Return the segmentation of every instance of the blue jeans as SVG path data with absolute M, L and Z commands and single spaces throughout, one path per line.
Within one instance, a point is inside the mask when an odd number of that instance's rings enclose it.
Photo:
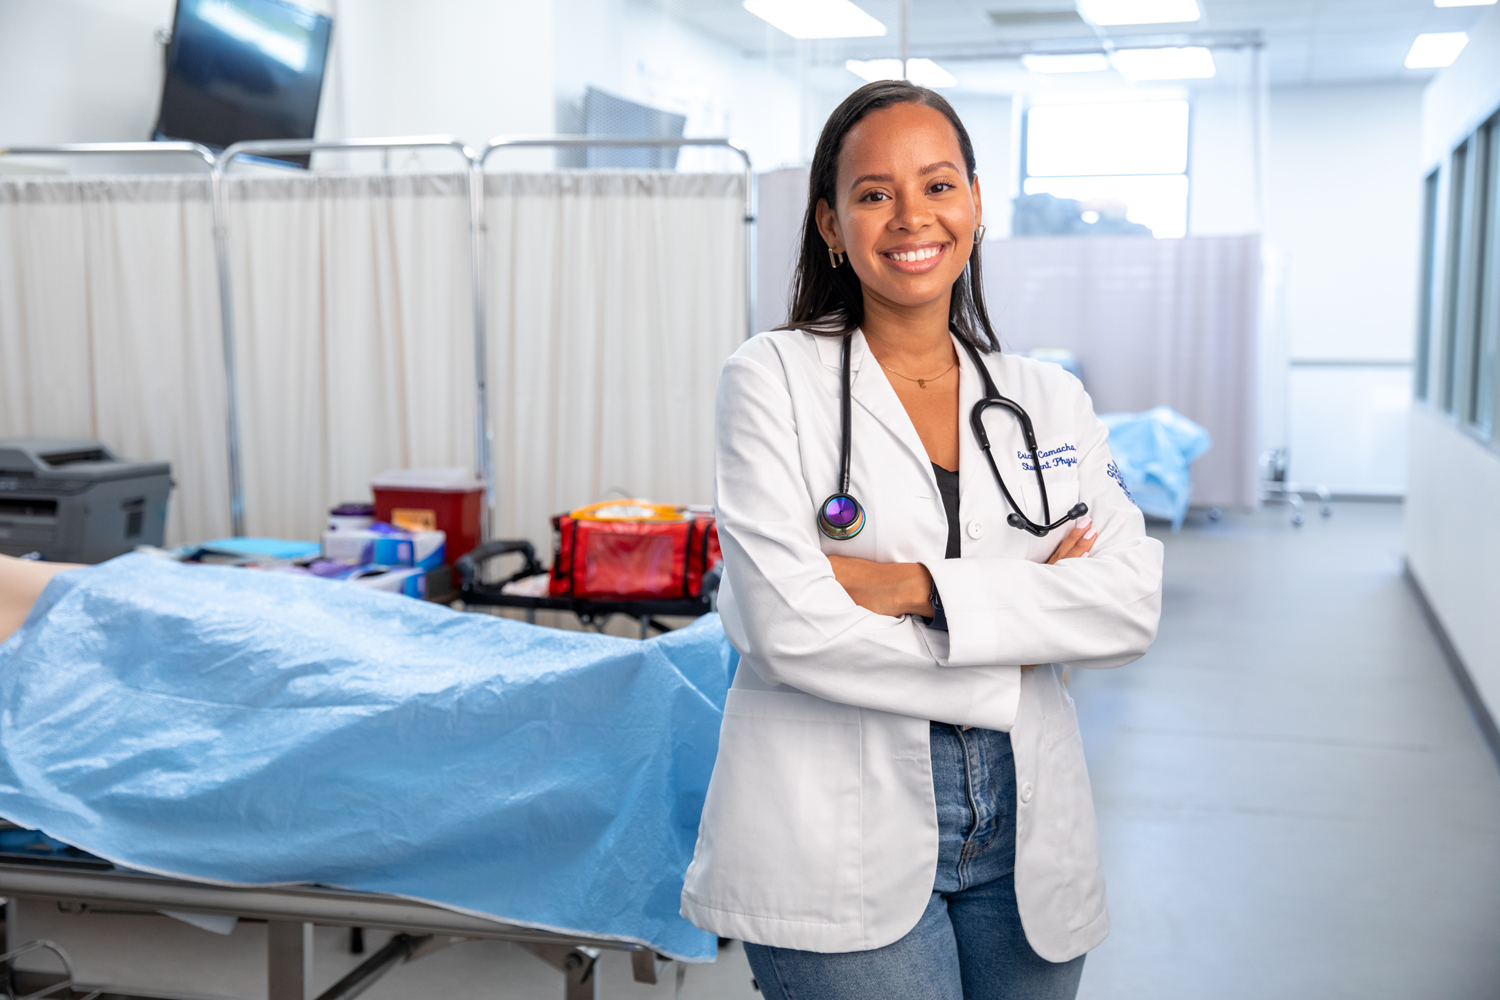
M 1016 776 L 1008 733 L 931 724 L 932 761 L 939 830 L 939 856 L 933 893 L 917 925 L 900 940 L 881 948 L 861 952 L 821 953 L 745 943 L 744 948 L 762 994 L 770 1000 L 836 1000 L 879 997 L 891 1000 L 1073 1000 L 1077 991 L 1085 956 L 1062 963 L 1047 962 L 1030 948 L 1021 925 L 1014 890 Z

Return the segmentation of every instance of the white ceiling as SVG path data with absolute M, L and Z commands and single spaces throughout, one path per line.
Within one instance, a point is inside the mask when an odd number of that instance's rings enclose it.
M 1264 45 L 1270 84 L 1276 86 L 1429 79 L 1434 70 L 1405 70 L 1403 61 L 1414 37 L 1422 32 L 1467 30 L 1475 19 L 1497 9 L 1491 6 L 1436 8 L 1431 0 L 1198 0 L 1203 15 L 1198 23 L 1094 29 L 1077 18 L 1072 0 L 912 0 L 910 55 L 936 58 L 964 81 L 966 64 L 970 79 L 1013 77 L 1017 52 L 1025 48 L 1048 49 L 1098 45 L 1101 36 L 1127 41 L 1133 36 L 1179 36 L 1162 40 L 1183 43 L 1187 35 L 1210 36 L 1221 41 L 1260 40 Z M 889 27 L 883 38 L 797 42 L 745 11 L 740 0 L 656 0 L 669 14 L 754 56 L 835 66 L 847 59 L 898 55 L 898 6 L 896 0 L 855 0 Z M 999 83 L 979 89 L 1001 89 Z

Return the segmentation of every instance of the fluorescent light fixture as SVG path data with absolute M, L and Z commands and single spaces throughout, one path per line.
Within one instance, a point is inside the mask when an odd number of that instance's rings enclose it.
M 1434 0 L 1435 6 L 1440 8 L 1491 5 L 1495 4 L 1498 0 Z
M 1159 48 L 1120 49 L 1111 54 L 1110 60 L 1115 69 L 1129 82 L 1156 80 L 1205 79 L 1215 76 L 1216 68 L 1210 49 L 1203 47 L 1169 47 Z
M 1199 20 L 1201 15 L 1196 0 L 1079 0 L 1079 12 L 1091 23 L 1101 26 L 1191 22 Z
M 1111 68 L 1108 57 L 1102 53 L 1082 53 L 1078 54 L 1025 54 L 1021 58 L 1022 65 L 1029 71 L 1043 74 L 1057 74 L 1106 71 Z
M 744 0 L 744 8 L 792 37 L 802 39 L 864 37 L 885 36 L 887 27 L 850 0 Z
M 1405 67 L 1414 69 L 1447 67 L 1453 63 L 1468 41 L 1468 35 L 1464 32 L 1419 33 L 1405 59 Z
M 907 77 L 911 83 L 930 88 L 952 87 L 957 84 L 957 78 L 928 58 L 912 58 L 907 61 Z M 902 78 L 901 59 L 888 58 L 869 60 L 846 60 L 846 69 L 867 82 L 882 80 L 898 80 Z

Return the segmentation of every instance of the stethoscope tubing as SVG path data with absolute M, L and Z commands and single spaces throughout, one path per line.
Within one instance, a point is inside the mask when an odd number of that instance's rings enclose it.
M 1088 513 L 1088 505 L 1078 502 L 1056 521 L 1051 520 L 1048 492 L 1042 470 L 1038 444 L 1029 415 L 1020 404 L 1000 394 L 975 347 L 964 338 L 959 337 L 983 381 L 986 395 L 975 404 L 970 413 L 971 428 L 984 453 L 1004 499 L 1013 511 L 1006 519 L 1009 525 L 1038 537 L 1044 537 L 1057 528 Z M 1037 481 L 1042 511 L 1042 523 L 1034 522 L 1010 493 L 996 462 L 982 417 L 988 409 L 997 406 L 1007 410 L 1017 417 Z M 827 498 L 819 508 L 818 523 L 823 534 L 836 540 L 846 540 L 859 533 L 864 523 L 864 509 L 849 492 L 852 448 L 851 392 L 851 334 L 843 335 L 841 349 L 841 447 L 839 491 Z M 836 501 L 847 501 L 858 515 L 847 527 L 835 524 L 828 515 Z

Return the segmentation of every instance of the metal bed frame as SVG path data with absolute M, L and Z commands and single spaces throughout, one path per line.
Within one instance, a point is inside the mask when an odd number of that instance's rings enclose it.
M 491 920 L 400 897 L 311 886 L 281 887 L 234 887 L 200 883 L 75 861 L 52 863 L 40 860 L 23 863 L 0 862 L 0 896 L 101 907 L 130 906 L 232 916 L 267 922 L 268 1000 L 352 1000 L 397 966 L 467 939 L 503 940 L 519 944 L 563 973 L 563 1000 L 597 1000 L 600 996 L 596 965 L 602 950 L 630 952 L 635 981 L 657 984 L 670 960 L 642 945 L 606 939 L 558 933 Z M 382 929 L 396 932 L 389 942 L 328 989 L 315 995 L 311 989 L 313 927 L 317 925 Z M 31 942 L 2 956 L 7 963 L 27 951 L 47 948 L 62 958 L 66 979 L 30 995 L 27 1000 L 74 988 L 72 965 L 65 952 L 52 942 Z M 77 986 L 99 993 L 112 991 L 106 986 Z
M 458 559 L 455 565 L 462 581 L 457 596 L 466 607 L 506 607 L 524 609 L 527 623 L 535 624 L 537 609 L 571 612 L 583 623 L 602 633 L 610 618 L 617 614 L 626 615 L 638 621 L 641 639 L 648 639 L 652 630 L 664 633 L 674 628 L 660 621 L 658 616 L 698 617 L 716 610 L 717 592 L 723 569 L 717 566 L 704 573 L 700 587 L 700 596 L 669 599 L 632 599 L 616 600 L 562 596 L 532 597 L 504 593 L 505 584 L 548 572 L 537 559 L 531 542 L 524 540 L 499 540 L 484 543 Z M 483 566 L 489 561 L 507 555 L 520 555 L 523 561 L 521 568 L 498 582 L 486 583 L 481 580 Z
M 748 151 L 729 138 L 652 138 L 620 136 L 544 135 L 497 135 L 479 152 L 451 135 L 310 140 L 257 140 L 234 143 L 218 154 L 201 144 L 188 142 L 135 142 L 0 146 L 0 155 L 138 154 L 188 153 L 203 160 L 210 169 L 213 228 L 220 307 L 221 343 L 226 389 L 225 429 L 229 472 L 231 531 L 236 537 L 245 535 L 245 507 L 232 280 L 229 258 L 226 180 L 228 170 L 237 159 L 301 153 L 406 149 L 451 149 L 465 158 L 469 206 L 468 216 L 472 318 L 475 362 L 476 423 L 475 469 L 485 486 L 485 513 L 481 520 L 481 541 L 489 540 L 494 510 L 493 456 L 488 423 L 486 304 L 484 264 L 484 176 L 487 159 L 500 149 L 605 147 L 626 148 L 722 147 L 734 151 L 744 163 L 745 204 L 743 217 L 745 258 L 746 338 L 755 334 L 755 210 L 753 165 Z

